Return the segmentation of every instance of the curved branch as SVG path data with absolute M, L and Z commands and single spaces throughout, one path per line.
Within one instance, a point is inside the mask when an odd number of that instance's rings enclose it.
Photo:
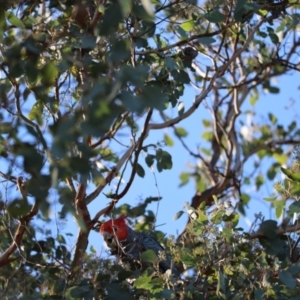
M 35 203 L 32 207 L 29 213 L 23 217 L 19 219 L 19 224 L 14 235 L 12 244 L 9 247 L 0 257 L 0 267 L 2 267 L 8 264 L 14 260 L 10 258 L 10 254 L 11 256 L 17 248 L 18 249 L 20 246 L 26 227 L 30 221 L 38 212 L 38 205 L 36 201 Z
M 86 190 L 86 185 L 81 183 L 78 188 L 75 201 L 75 207 L 77 215 L 79 226 L 80 227 L 75 248 L 74 258 L 71 264 L 71 271 L 69 275 L 70 279 L 80 272 L 81 268 L 80 266 L 82 262 L 84 253 L 85 253 L 88 243 L 88 238 L 90 231 L 90 224 L 91 220 L 89 212 L 84 198 Z
M 122 192 L 114 197 L 115 200 L 117 201 L 126 195 L 134 179 L 136 173 L 136 169 L 135 169 L 138 162 L 139 155 L 142 149 L 143 143 L 143 142 L 146 138 L 148 134 L 149 128 L 148 130 L 148 125 L 152 115 L 153 111 L 153 109 L 150 109 L 146 118 L 143 131 L 136 145 L 137 148 L 135 152 L 135 158 L 133 164 L 133 166 L 130 178 L 126 186 Z
M 282 140 L 266 142 L 266 143 L 257 146 L 248 153 L 245 156 L 241 164 L 242 165 L 244 165 L 247 160 L 254 154 L 261 150 L 268 149 L 269 149 L 278 145 L 295 145 L 299 144 L 299 140 L 289 139 L 287 140 Z
M 50 157 L 50 152 L 48 151 L 48 147 L 43 135 L 38 125 L 33 122 L 23 115 L 20 104 L 20 92 L 18 86 L 18 85 L 13 87 L 15 87 L 15 103 L 18 117 L 19 117 L 27 124 L 35 129 L 43 146 L 43 148 L 46 154 L 48 154 Z
M 115 178 L 118 173 L 124 164 L 132 154 L 132 153 L 134 150 L 136 145 L 132 145 L 132 146 L 128 148 L 128 149 L 121 158 L 118 162 L 116 166 L 110 171 L 106 177 L 95 189 L 92 193 L 85 197 L 85 201 L 87 205 L 93 201 L 100 193 L 105 187 L 106 185 L 110 183 L 113 178 Z

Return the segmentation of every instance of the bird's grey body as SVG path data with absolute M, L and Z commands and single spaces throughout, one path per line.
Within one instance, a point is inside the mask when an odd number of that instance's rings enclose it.
M 180 275 L 176 268 L 172 264 L 170 257 L 166 255 L 165 250 L 156 239 L 146 234 L 132 230 L 127 224 L 128 234 L 125 240 L 117 240 L 116 235 L 115 237 L 107 233 L 103 234 L 104 239 L 111 250 L 112 254 L 119 258 L 123 265 L 129 265 L 130 269 L 143 269 L 151 265 L 151 264 L 140 260 L 141 253 L 147 250 L 153 250 L 158 257 L 163 256 L 163 259 L 159 261 L 159 271 L 163 273 L 170 269 L 175 277 L 179 277 Z

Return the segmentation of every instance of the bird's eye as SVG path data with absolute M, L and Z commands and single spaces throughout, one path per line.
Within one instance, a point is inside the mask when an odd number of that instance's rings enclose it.
M 112 226 L 112 227 L 115 232 L 119 230 L 118 229 L 116 226 Z
M 108 244 L 111 244 L 112 242 L 112 238 L 108 238 L 107 241 Z

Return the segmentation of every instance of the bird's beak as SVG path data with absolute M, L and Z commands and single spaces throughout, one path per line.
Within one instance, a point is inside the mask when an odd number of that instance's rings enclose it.
M 105 242 L 109 248 L 116 248 L 117 246 L 117 244 L 116 244 L 114 236 L 109 233 L 104 231 L 103 233 L 102 231 L 102 235 L 103 237 Z

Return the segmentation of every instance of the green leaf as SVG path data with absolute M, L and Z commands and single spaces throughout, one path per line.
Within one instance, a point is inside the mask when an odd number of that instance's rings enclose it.
M 180 258 L 180 259 L 184 265 L 188 266 L 186 267 L 195 266 L 197 262 L 197 261 L 196 257 L 195 257 L 188 253 L 183 253 Z
M 248 0 L 238 0 L 236 6 L 235 5 L 235 10 L 234 12 L 235 14 L 243 9 L 247 1 Z
M 225 210 L 216 210 L 212 212 L 211 222 L 214 224 L 219 224 L 223 221 L 223 217 L 225 213 Z
M 202 135 L 202 138 L 207 141 L 211 141 L 212 140 L 214 136 L 213 132 L 206 132 L 208 131 L 204 132 Z
M 134 96 L 131 92 L 124 90 L 121 92 L 120 99 L 126 108 L 130 111 L 135 112 L 140 114 L 141 113 L 145 110 L 146 107 L 144 102 L 135 95 Z
M 120 7 L 121 5 L 121 10 L 124 17 L 127 17 L 128 13 L 130 13 L 132 4 L 132 1 L 130 0 L 121 0 L 123 1 L 119 1 Z
M 296 201 L 292 203 L 289 207 L 288 213 L 290 217 L 292 217 L 294 213 L 300 213 L 300 201 Z
M 162 111 L 166 109 L 168 105 L 168 101 L 167 97 L 163 94 L 161 90 L 161 86 L 158 86 L 152 83 L 150 83 L 148 84 L 142 88 L 142 93 L 138 96 L 144 101 L 145 105 L 145 106 L 157 109 L 157 110 Z
M 184 84 L 188 84 L 190 83 L 190 79 L 188 74 L 185 71 L 181 70 L 174 70 L 170 72 L 172 73 L 171 74 L 176 82 L 182 83 Z
M 277 153 L 274 153 L 273 156 L 278 163 L 281 164 L 281 165 L 286 163 L 288 159 L 289 158 L 285 155 Z
M 134 283 L 134 287 L 141 289 L 151 290 L 150 289 L 152 288 L 151 281 L 151 276 L 146 276 L 148 275 L 144 273 L 143 275 L 136 279 Z M 122 299 L 121 297 L 120 299 Z
M 147 165 L 149 168 L 152 167 L 155 159 L 155 156 L 150 154 L 148 154 L 145 159 L 145 161 Z
M 280 92 L 280 88 L 272 86 L 269 86 L 267 89 L 270 93 L 275 94 L 279 94 Z
M 196 24 L 195 23 L 193 20 L 188 20 L 184 22 L 179 26 L 185 31 L 189 31 L 193 30 Z
M 33 65 L 30 61 L 26 61 L 24 65 L 24 72 L 29 85 L 30 86 L 34 87 L 37 83 L 39 78 L 39 71 L 35 65 Z
M 11 122 L 1 122 L 0 125 L 0 134 L 4 134 L 11 133 L 13 129 L 12 124 Z
M 262 199 L 268 202 L 272 202 L 276 201 L 277 197 L 271 197 L 267 198 L 264 198 Z
M 282 167 L 281 166 L 281 171 L 290 179 L 297 182 L 300 182 L 300 173 L 295 173 L 289 170 Z
M 114 283 L 106 283 L 105 285 L 105 289 L 106 289 L 108 297 L 106 298 L 109 300 L 118 299 L 127 300 L 131 300 L 132 298 L 130 294 L 125 290 L 121 288 L 120 284 Z M 84 295 L 81 299 L 85 299 Z M 94 298 L 90 299 L 92 300 Z M 79 300 L 78 297 L 77 299 Z M 151 281 L 151 278 L 150 279 Z
M 8 20 L 11 24 L 12 25 L 19 28 L 24 29 L 25 29 L 25 27 L 22 21 L 17 17 L 16 16 L 14 13 L 10 12 L 8 13 L 7 14 L 7 18 Z
M 176 61 L 172 58 L 168 56 L 168 57 L 165 58 L 165 63 L 169 71 L 171 71 L 176 70 L 177 65 Z
M 105 10 L 105 6 L 101 4 L 101 5 L 98 6 L 98 11 L 102 14 L 104 14 Z
M 266 220 L 260 224 L 260 228 L 268 238 L 272 239 L 276 238 L 277 221 L 273 220 Z
M 288 132 L 290 133 L 297 127 L 297 123 L 294 121 L 292 121 L 290 125 L 288 127 Z
M 149 0 L 141 0 L 141 2 L 145 10 L 149 16 L 154 16 L 154 14 L 152 8 L 151 1 Z
M 261 289 L 255 289 L 254 294 L 255 300 L 262 300 L 264 299 L 263 295 L 264 297 L 264 291 Z
M 277 34 L 273 32 L 272 32 L 268 34 L 270 35 L 269 36 L 271 40 L 275 45 L 279 43 L 279 39 Z
M 22 200 L 14 200 L 8 205 L 7 210 L 10 215 L 14 218 L 16 218 L 24 216 L 29 213 L 31 209 L 31 205 L 28 204 L 26 200 L 20 199 Z
M 176 127 L 175 130 L 175 134 L 180 137 L 185 137 L 189 134 L 188 133 L 184 128 L 180 127 Z
M 216 42 L 216 40 L 214 38 L 210 37 L 202 37 L 198 39 L 198 42 L 201 44 L 205 45 L 209 45 Z
M 269 255 L 276 255 L 282 251 L 286 245 L 285 241 L 281 240 L 278 238 L 270 239 L 264 238 L 260 238 L 259 240 L 261 244 L 265 249 L 265 252 Z
M 207 128 L 211 127 L 212 126 L 212 122 L 209 120 L 203 119 L 202 122 L 204 127 Z
M 37 121 L 38 124 L 41 125 L 43 124 L 43 108 L 42 104 L 37 102 L 33 105 L 31 110 L 28 115 L 28 119 Z
M 76 286 L 69 288 L 66 293 L 67 295 L 67 299 L 77 299 L 82 297 L 86 297 L 87 295 L 87 294 L 90 290 L 89 286 Z
M 215 23 L 219 23 L 224 21 L 225 20 L 225 16 L 217 10 L 214 10 L 204 15 L 205 18 L 210 22 Z
M 229 244 L 230 242 L 231 244 L 232 240 L 233 233 L 231 228 L 226 228 L 226 227 L 222 229 L 222 235 L 226 240 Z
M 112 62 L 120 62 L 118 61 L 129 59 L 130 55 L 129 43 L 128 43 L 124 40 L 119 40 L 113 44 L 109 53 L 109 57 Z
M 273 180 L 277 174 L 277 165 L 275 164 L 273 164 L 269 169 L 267 172 L 267 176 L 269 180 Z
M 182 211 L 178 211 L 173 218 L 174 221 L 179 219 L 184 213 L 184 211 L 180 210 Z
M 42 68 L 40 72 L 41 76 L 41 80 L 42 84 L 44 84 L 48 86 L 54 84 L 58 75 L 58 71 L 56 66 L 53 62 L 49 62 Z
M 173 140 L 171 138 L 168 134 L 164 134 L 164 140 L 167 146 L 173 146 L 174 144 Z
M 275 210 L 276 218 L 280 218 L 282 215 L 283 214 L 286 202 L 285 200 L 279 200 L 274 202 L 273 203 L 273 204 L 275 208 Z
M 189 173 L 183 172 L 180 174 L 180 179 L 181 183 L 180 183 L 179 187 L 181 187 L 187 184 L 189 181 L 191 175 Z
M 252 106 L 254 106 L 257 102 L 259 98 L 259 94 L 258 94 L 257 90 L 253 90 L 250 95 L 249 101 Z
M 296 287 L 296 280 L 289 272 L 285 270 L 281 270 L 280 272 L 279 270 L 279 278 L 283 284 L 284 283 L 288 288 L 292 289 Z
M 208 218 L 206 214 L 205 215 L 205 211 L 201 210 L 198 210 L 197 212 L 198 216 L 197 221 L 198 221 L 203 224 L 205 225 L 208 224 Z
M 220 271 L 218 273 L 218 289 L 222 290 L 225 294 L 226 293 L 228 282 L 227 276 L 225 275 Z
M 157 259 L 157 257 L 156 253 L 152 250 L 148 250 L 144 251 L 141 255 L 141 260 L 147 262 L 155 263 Z
M 256 177 L 255 181 L 256 187 L 256 188 L 258 191 L 263 184 L 264 184 L 265 180 L 264 181 L 264 176 L 260 175 Z
M 160 149 L 159 148 L 156 152 L 157 168 L 160 173 L 161 171 L 171 169 L 173 164 L 172 161 L 172 156 L 167 152 Z
M 145 172 L 143 168 L 140 164 L 137 163 L 136 167 L 136 171 L 139 176 L 143 178 L 144 178 L 145 174 Z
M 88 49 L 94 49 L 96 46 L 96 38 L 94 36 L 88 35 L 84 35 L 81 40 L 82 46 L 83 48 Z
M 57 241 L 61 244 L 66 244 L 66 241 L 63 235 L 59 234 L 57 237 Z
M 273 123 L 271 124 L 276 124 L 278 120 L 277 119 L 277 118 L 274 114 L 270 113 L 268 114 L 269 120 Z

